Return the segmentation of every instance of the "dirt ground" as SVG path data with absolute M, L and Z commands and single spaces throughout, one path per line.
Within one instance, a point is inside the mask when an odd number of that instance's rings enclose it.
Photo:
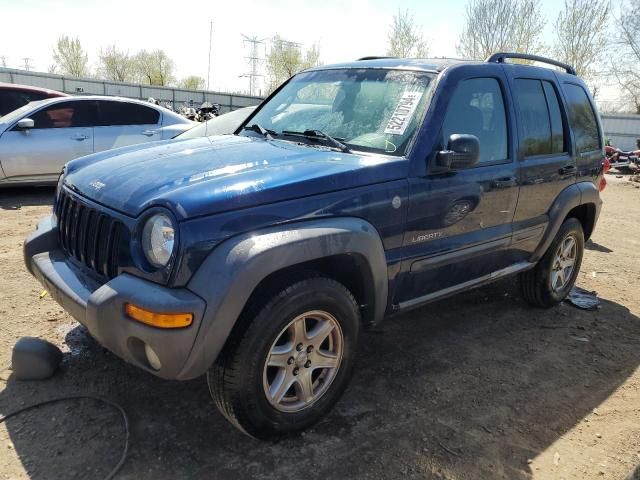
M 100 347 L 49 297 L 39 298 L 43 288 L 24 270 L 21 245 L 25 236 L 50 208 L 52 190 L 0 190 L 0 371 L 0 415 L 37 401 L 73 393 L 100 395 L 121 404 L 131 420 L 130 453 L 118 479 L 294 479 L 393 479 L 397 478 L 446 479 L 603 479 L 640 478 L 640 184 L 609 174 L 602 216 L 584 259 L 578 285 L 597 292 L 603 307 L 590 313 L 565 304 L 548 311 L 529 308 L 520 298 L 513 279 L 434 304 L 387 321 L 383 332 L 365 334 L 354 378 L 343 399 L 326 419 L 299 438 L 266 444 L 246 437 L 227 424 L 211 403 L 204 378 L 182 383 L 163 381 L 128 365 Z M 123 429 L 116 411 L 90 400 L 75 400 L 30 411 L 0 424 L 0 478 L 101 478 L 117 463 L 123 444 Z M 48 381 L 24 382 L 13 380 L 7 367 L 14 342 L 23 335 L 39 336 L 57 344 L 65 353 L 61 371 Z

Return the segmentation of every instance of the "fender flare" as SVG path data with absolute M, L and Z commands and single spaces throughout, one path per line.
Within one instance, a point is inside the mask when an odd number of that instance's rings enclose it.
M 205 314 L 189 357 L 178 378 L 193 378 L 202 374 L 213 364 L 251 295 L 260 282 L 269 275 L 282 269 L 309 261 L 341 254 L 360 255 L 369 267 L 373 288 L 372 323 L 377 323 L 383 318 L 387 304 L 388 288 L 387 264 L 383 245 L 379 234 L 371 224 L 359 218 L 332 218 L 328 219 L 298 222 L 269 228 L 241 235 L 225 241 L 212 250 L 189 282 L 187 288 L 203 298 L 207 304 Z
M 580 205 L 593 203 L 596 206 L 595 211 L 594 226 L 599 214 L 602 202 L 600 198 L 598 190 L 592 182 L 578 182 L 567 187 L 557 196 L 548 212 L 548 225 L 541 241 L 530 260 L 532 262 L 536 262 L 540 260 L 547 250 L 552 242 L 569 212 Z

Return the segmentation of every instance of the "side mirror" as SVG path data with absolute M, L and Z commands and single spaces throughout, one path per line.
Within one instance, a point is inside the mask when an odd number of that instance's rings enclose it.
M 17 125 L 17 128 L 22 130 L 26 130 L 34 128 L 34 121 L 30 118 L 23 118 L 18 121 L 16 127 Z
M 460 169 L 472 167 L 479 161 L 480 153 L 480 145 L 479 140 L 476 136 L 467 134 L 453 134 L 449 137 L 447 150 L 438 152 L 436 159 L 437 165 L 449 169 Z

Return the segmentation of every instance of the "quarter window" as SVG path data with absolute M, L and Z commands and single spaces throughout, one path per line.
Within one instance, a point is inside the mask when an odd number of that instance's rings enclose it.
M 564 132 L 559 103 L 556 91 L 551 82 L 531 79 L 516 79 L 515 87 L 518 106 L 519 118 L 523 135 L 522 142 L 522 149 L 525 157 L 561 153 L 565 151 Z
M 88 101 L 72 101 L 70 102 L 56 103 L 37 112 L 30 117 L 34 120 L 34 129 L 64 128 L 85 127 L 92 126 L 94 102 Z
M 601 143 L 597 124 L 594 111 L 590 101 L 584 89 L 578 85 L 572 84 L 565 84 L 565 91 L 567 95 L 570 123 L 574 133 L 576 141 L 576 145 L 578 153 L 593 151 L 601 148 Z
M 442 145 L 447 146 L 450 135 L 455 134 L 469 134 L 474 135 L 480 140 L 480 163 L 490 163 L 503 161 L 507 160 L 507 131 L 505 110 L 502 91 L 497 80 L 493 78 L 478 78 L 460 81 L 450 100 L 442 130 Z
M 159 123 L 160 114 L 156 109 L 133 103 L 112 101 L 98 101 L 99 115 L 99 126 L 114 126 L 137 125 L 146 125 Z

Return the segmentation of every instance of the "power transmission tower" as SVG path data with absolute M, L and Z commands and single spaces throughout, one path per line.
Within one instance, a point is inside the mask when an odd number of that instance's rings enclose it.
M 2 55 L 1 57 L 0 55 L 0 66 L 6 68 L 7 66 L 6 56 Z
M 249 44 L 250 48 L 250 52 L 249 56 L 245 57 L 250 67 L 250 72 L 240 75 L 242 77 L 249 78 L 249 94 L 254 95 L 257 89 L 257 78 L 265 75 L 259 74 L 259 68 L 262 61 L 259 51 L 259 46 L 264 44 L 264 39 L 258 39 L 257 36 L 249 36 L 242 34 L 244 45 Z
M 23 65 L 24 70 L 29 71 L 32 69 L 32 64 L 31 66 L 30 62 L 32 59 L 28 57 L 23 57 L 22 59 L 24 62 L 24 67 Z

